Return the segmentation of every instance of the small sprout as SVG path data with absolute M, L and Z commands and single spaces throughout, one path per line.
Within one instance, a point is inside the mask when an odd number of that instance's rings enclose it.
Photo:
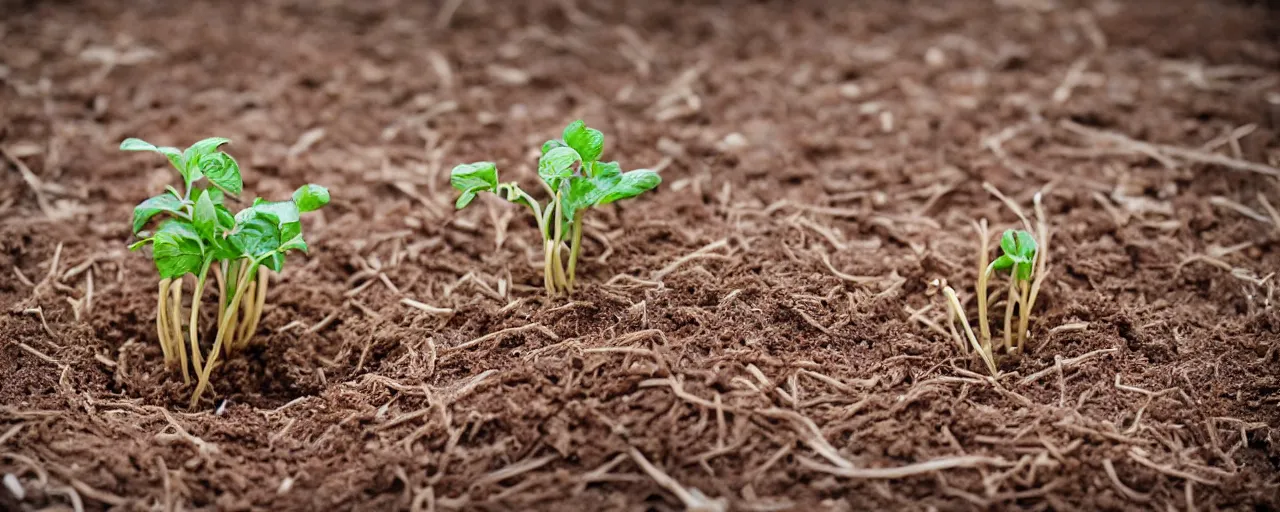
M 292 200 L 273 202 L 255 199 L 252 205 L 234 214 L 226 206 L 226 197 L 244 191 L 239 166 L 232 157 L 218 149 L 229 140 L 215 137 L 201 140 L 185 150 L 169 147 L 158 147 L 136 138 L 126 139 L 119 148 L 128 151 L 149 151 L 164 154 L 183 178 L 183 190 L 166 186 L 166 192 L 141 202 L 133 211 L 132 230 L 143 239 L 128 246 L 132 251 L 151 244 L 153 259 L 160 277 L 158 300 L 157 332 L 167 367 L 180 366 L 185 383 L 190 383 L 190 369 L 196 372 L 197 384 L 190 403 L 193 409 L 206 388 L 218 354 L 230 355 L 248 345 L 260 322 L 270 276 L 266 269 L 279 272 L 289 251 L 307 251 L 300 224 L 300 213 L 320 209 L 331 200 L 327 188 L 308 183 L 295 191 Z M 202 343 L 198 323 L 201 304 L 210 270 L 215 274 L 219 298 L 214 341 L 208 346 Z M 190 273 L 195 278 L 190 315 L 184 330 L 182 308 L 183 279 Z M 152 233 L 143 231 L 156 217 L 164 216 Z M 199 187 L 203 179 L 209 186 Z
M 1003 254 L 992 263 L 993 269 L 997 271 L 1003 271 L 1013 269 L 1012 274 L 1017 281 L 1029 281 L 1032 273 L 1037 247 L 1035 240 L 1029 232 L 1020 230 L 1006 230 L 1003 235 L 1000 244 Z
M 980 241 L 977 291 L 978 325 L 979 329 L 976 335 L 970 326 L 961 302 L 952 287 L 941 284 L 951 318 L 960 322 L 963 327 L 963 335 L 952 326 L 951 335 L 962 348 L 972 347 L 982 358 L 993 376 L 998 375 L 996 346 L 992 344 L 991 328 L 988 322 L 988 290 L 991 277 L 1006 270 L 1010 274 L 1008 292 L 1005 297 L 1005 313 L 1003 327 L 1003 348 L 1005 353 L 1015 354 L 1023 351 L 1030 318 L 1041 284 L 1046 274 L 1044 256 L 1047 245 L 1042 246 L 1030 232 L 1021 230 L 1006 230 L 1000 240 L 1001 254 L 993 261 L 987 262 L 990 237 L 985 219 L 976 225 Z M 1037 195 L 1037 232 L 1040 241 L 1047 243 L 1047 233 Z
M 572 291 L 575 282 L 577 261 L 580 256 L 584 214 L 591 208 L 634 197 L 659 185 L 662 179 L 656 172 L 644 169 L 623 172 L 618 162 L 604 162 L 599 160 L 604 148 L 604 136 L 600 131 L 587 127 L 583 121 L 577 120 L 566 126 L 561 139 L 550 140 L 543 144 L 537 168 L 538 175 L 551 196 L 546 203 L 540 203 L 514 183 L 499 183 L 496 164 L 489 162 L 478 162 L 456 166 L 451 173 L 451 185 L 461 192 L 455 204 L 458 209 L 466 207 L 482 192 L 492 192 L 510 202 L 526 206 L 533 214 L 544 239 L 544 284 L 549 295 Z M 566 242 L 570 251 L 566 268 L 562 252 Z

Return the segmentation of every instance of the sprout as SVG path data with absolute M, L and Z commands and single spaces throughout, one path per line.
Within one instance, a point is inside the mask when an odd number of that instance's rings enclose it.
M 241 193 L 243 186 L 239 166 L 233 158 L 218 149 L 229 140 L 222 138 L 207 138 L 182 151 L 169 147 L 158 147 L 136 138 L 125 139 L 119 148 L 128 151 L 150 151 L 165 155 L 183 178 L 183 191 L 168 186 L 166 191 L 135 206 L 132 224 L 133 233 L 145 237 L 129 246 L 132 251 L 150 245 L 159 277 L 156 328 L 166 366 L 180 366 L 186 385 L 193 369 L 198 379 L 190 404 L 194 408 L 206 387 L 219 352 L 228 356 L 248 345 L 259 325 L 268 287 L 270 271 L 281 271 L 287 251 L 308 251 L 299 220 L 300 214 L 321 208 L 331 200 L 327 188 L 308 183 L 295 191 L 291 200 L 274 202 L 256 199 L 252 205 L 234 214 L 226 206 L 225 197 Z M 199 313 L 210 269 L 216 278 L 219 298 L 215 340 L 206 353 L 200 339 Z M 189 318 L 184 330 L 182 309 L 184 276 L 190 274 L 195 277 Z M 151 233 L 142 231 L 157 215 L 165 217 Z M 196 187 L 203 178 L 211 187 Z
M 998 375 L 996 347 L 992 343 L 991 329 L 988 320 L 989 299 L 988 295 L 989 281 L 995 274 L 1009 272 L 1009 285 L 1005 300 L 1005 312 L 1003 326 L 1003 353 L 1015 354 L 1024 351 L 1030 317 L 1046 272 L 1047 233 L 1039 194 L 1035 200 L 1037 219 L 1037 237 L 1025 230 L 1008 230 L 1003 233 L 999 246 L 1001 253 L 994 261 L 988 262 L 990 236 L 985 219 L 974 225 L 979 237 L 977 299 L 979 333 L 975 334 L 970 326 L 961 302 L 951 287 L 939 282 L 952 319 L 958 319 L 963 327 L 964 337 L 951 325 L 952 336 L 962 348 L 971 347 L 981 356 L 993 376 Z
M 491 192 L 510 202 L 527 206 L 535 218 L 544 241 L 544 285 L 549 296 L 573 291 L 583 231 L 583 219 L 588 209 L 636 196 L 657 186 L 662 181 L 656 172 L 644 169 L 622 172 L 619 163 L 599 161 L 604 145 L 604 135 L 599 131 L 588 127 L 580 119 L 566 127 L 561 138 L 543 143 L 537 171 L 551 198 L 543 205 L 514 183 L 499 183 L 496 166 L 492 161 L 458 165 L 452 170 L 450 182 L 461 193 L 454 206 L 459 209 L 466 207 L 482 192 Z M 568 265 L 564 266 L 563 247 L 569 243 Z

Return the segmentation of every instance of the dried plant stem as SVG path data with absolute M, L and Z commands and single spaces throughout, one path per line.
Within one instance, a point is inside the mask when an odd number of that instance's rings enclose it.
M 988 320 L 988 290 L 989 278 L 994 272 L 993 264 L 988 262 L 989 242 L 989 233 L 986 219 L 983 219 L 975 225 L 979 238 L 978 279 L 976 294 L 977 294 L 980 337 L 981 345 L 990 351 L 991 343 L 991 335 Z
M 1041 194 L 1037 193 L 1033 199 L 1034 208 L 1037 221 L 1036 229 L 1039 240 L 1039 249 L 1036 254 L 1035 261 L 1034 278 L 1027 293 L 1023 297 L 1021 308 L 1022 312 L 1019 324 L 1017 350 L 1022 351 L 1028 329 L 1030 317 L 1043 282 L 1048 274 L 1047 263 L 1050 246 L 1050 239 L 1047 227 Z
M 947 300 L 947 304 L 950 311 L 950 321 L 959 320 L 965 333 L 973 346 L 987 365 L 989 370 L 993 376 L 998 376 L 998 369 L 996 366 L 993 353 L 987 348 L 984 348 L 975 335 L 964 313 L 963 307 L 957 297 L 955 291 L 948 286 L 943 288 L 943 293 Z

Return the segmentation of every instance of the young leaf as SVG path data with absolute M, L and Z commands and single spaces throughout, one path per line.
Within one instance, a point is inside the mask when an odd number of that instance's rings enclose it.
M 1002 271 L 1010 269 L 1015 265 L 1015 261 L 1008 254 L 1002 254 L 991 264 L 994 271 Z
M 232 245 L 245 257 L 258 258 L 278 250 L 281 244 L 280 233 L 280 219 L 274 215 L 260 210 L 246 210 L 252 212 L 251 216 L 238 224 L 228 237 Z
M 316 210 L 326 205 L 330 202 L 330 196 L 329 192 L 325 187 L 313 184 L 306 184 L 296 190 L 293 194 L 292 198 L 297 207 L 300 212 L 308 212 Z
M 180 198 L 170 193 L 163 193 L 163 194 L 147 199 L 135 207 L 133 215 L 133 231 L 135 234 L 142 230 L 150 219 L 161 212 L 176 213 L 180 212 L 183 202 Z
M 582 160 L 577 151 L 569 147 L 558 147 L 552 149 L 540 158 L 538 166 L 538 175 L 554 190 L 558 190 L 561 181 L 570 177 L 573 172 L 573 165 Z
M 596 161 L 591 163 L 591 171 L 590 175 L 595 178 L 616 181 L 622 173 L 621 167 L 617 161 L 611 162 Z
M 280 229 L 280 235 L 281 243 L 278 250 L 282 254 L 290 250 L 298 250 L 305 253 L 308 252 L 308 247 L 302 235 L 300 222 L 283 224 Z
M 591 162 L 597 160 L 603 151 L 604 141 L 604 135 L 598 130 L 588 128 L 582 120 L 576 120 L 568 125 L 563 132 L 563 139 L 566 144 L 578 152 L 583 162 Z
M 198 233 L 190 222 L 182 219 L 168 219 L 161 222 L 156 232 L 157 234 L 162 233 L 171 233 L 180 237 L 193 239 L 199 242 L 200 238 Z
M 230 211 L 230 210 L 223 205 L 215 203 L 215 211 L 219 226 L 223 228 L 224 231 L 228 231 L 234 228 L 235 222 L 234 216 Z
M 193 191 L 192 196 L 192 200 L 198 202 L 201 196 L 205 194 L 209 195 L 211 200 L 214 205 L 223 205 L 225 201 L 225 195 L 220 189 L 214 188 L 208 188 L 204 189 L 198 189 Z
M 215 228 L 218 224 L 217 213 L 211 194 L 205 193 L 199 195 L 193 210 L 192 220 L 196 230 L 205 240 L 210 240 L 214 239 Z
M 621 174 L 617 182 L 594 204 L 601 205 L 608 204 L 619 200 L 634 197 L 659 185 L 661 181 L 660 176 L 654 171 L 644 169 L 631 171 Z
M 476 196 L 477 192 L 488 191 L 495 191 L 498 185 L 496 165 L 492 162 L 476 162 L 469 164 L 460 164 L 451 171 L 450 181 L 452 186 L 462 192 L 455 205 L 458 210 L 467 206 Z
M 577 211 L 586 209 L 595 205 L 611 191 L 619 183 L 621 175 L 620 166 L 615 162 L 601 162 L 597 161 L 590 164 L 593 169 L 591 177 L 574 177 L 570 179 L 569 194 L 562 196 L 562 210 L 568 219 L 572 220 Z
M 188 273 L 194 273 L 198 271 L 203 261 L 203 253 L 201 245 L 198 239 L 185 235 L 179 231 L 159 231 L 153 239 L 153 258 L 161 277 L 166 279 L 180 277 Z
M 244 188 L 240 168 L 234 158 L 222 152 L 197 156 L 198 167 L 201 173 L 214 185 L 232 194 L 240 194 Z
M 165 155 L 169 160 L 173 166 L 186 176 L 185 164 L 186 160 L 181 151 L 173 147 L 158 147 L 152 144 L 137 138 L 126 138 L 120 145 L 119 149 L 125 151 L 147 151 L 156 152 Z
M 188 147 L 183 153 L 184 158 L 189 161 L 194 157 L 199 158 L 213 154 L 220 146 L 229 142 L 229 139 L 218 137 L 210 137 L 197 142 Z
M 277 252 L 266 257 L 262 262 L 263 265 L 275 272 L 280 272 L 283 268 L 285 260 L 285 256 L 283 253 Z
M 1013 267 L 1014 278 L 1019 281 L 1025 281 L 1029 279 L 1033 270 L 1033 265 L 1038 247 L 1034 239 L 1030 233 L 1020 230 L 1006 230 L 1002 235 L 1000 246 L 1003 253 L 1001 257 L 997 259 L 996 263 L 1003 266 L 997 269 L 1001 270 Z M 1007 264 L 1001 261 L 1006 258 L 1010 261 Z
M 276 218 L 280 224 L 298 222 L 300 218 L 300 212 L 297 204 L 292 201 L 267 201 L 257 198 L 251 207 L 246 208 L 235 215 L 236 224 L 244 224 L 259 214 L 264 213 Z
M 549 151 L 558 147 L 568 147 L 563 141 L 559 140 L 549 140 L 545 142 L 541 148 L 541 154 L 544 155 L 549 152 Z

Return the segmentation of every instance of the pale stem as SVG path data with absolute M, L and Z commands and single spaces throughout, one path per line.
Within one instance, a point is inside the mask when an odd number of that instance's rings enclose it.
M 1020 353 L 1023 348 L 1031 312 L 1030 307 L 1030 287 L 1026 282 L 1022 282 L 1020 287 L 1022 292 L 1020 301 L 1019 318 L 1017 337 L 1016 351 Z
M 948 307 L 951 311 L 951 316 L 950 321 L 954 321 L 959 320 L 969 340 L 979 354 L 987 365 L 993 377 L 998 376 L 998 371 L 992 353 L 983 348 L 976 337 L 965 315 L 961 304 L 952 288 L 948 286 L 943 289 L 943 293 L 947 300 Z
M 166 299 L 168 295 L 171 280 L 167 278 L 160 280 L 159 285 L 156 326 L 158 337 L 164 357 L 165 366 L 171 368 L 173 364 L 173 356 L 168 335 L 167 314 L 167 303 Z
M 171 341 L 178 352 L 184 379 L 184 385 L 189 384 L 190 379 L 188 367 L 188 355 L 183 345 L 183 336 L 181 328 L 181 308 L 183 281 L 183 277 L 178 277 L 171 283 L 170 290 L 171 294 L 170 299 L 168 319 L 170 330 Z M 191 357 L 199 357 L 198 352 Z
M 561 197 L 558 192 L 554 197 L 555 205 L 554 243 L 553 252 L 554 258 L 553 269 L 555 277 L 556 286 L 562 290 L 568 291 L 568 285 L 565 278 L 561 250 L 563 238 L 563 213 L 561 205 Z
M 190 407 L 194 409 L 208 384 L 209 377 L 214 365 L 218 353 L 222 348 L 223 344 L 228 336 L 230 329 L 231 321 L 235 314 L 235 308 L 228 308 L 228 310 L 220 320 L 214 344 L 209 357 L 199 378 L 196 389 L 191 400 Z M 240 302 L 244 289 L 247 284 L 248 272 L 244 272 L 236 286 L 236 292 L 232 297 L 231 304 Z M 251 260 L 250 267 L 256 267 L 260 262 Z
M 575 283 L 577 262 L 579 257 L 583 232 L 583 218 L 586 212 L 585 210 L 580 210 L 575 213 L 575 217 L 571 228 L 572 232 L 571 248 L 568 266 L 568 282 L 569 290 L 572 291 Z
M 980 250 L 978 258 L 978 278 L 976 291 L 978 307 L 978 316 L 980 340 L 985 347 L 991 348 L 991 337 L 987 314 L 988 304 L 988 280 L 994 270 L 993 263 L 989 263 L 989 232 L 985 218 L 976 225 Z
M 198 315 L 208 271 L 211 260 L 204 263 L 199 274 L 193 294 L 190 319 L 188 325 L 189 329 L 190 343 L 192 351 L 192 358 L 196 372 L 202 372 L 202 359 L 199 348 L 198 323 Z
M 236 335 L 232 337 L 228 345 L 233 352 L 243 349 L 247 345 L 248 328 L 252 322 L 253 310 L 253 306 L 256 301 L 256 294 L 257 282 L 251 277 L 244 292 L 243 297 L 240 302 L 239 307 L 241 314 L 240 321 L 235 330 Z
M 224 276 L 226 262 L 220 262 L 214 266 L 214 273 L 218 289 L 218 310 L 216 318 L 221 318 L 225 311 L 226 291 L 226 284 Z
M 1017 284 L 1015 276 L 1011 274 L 1009 289 L 1006 299 L 1006 308 L 1003 326 L 1004 346 L 1006 351 L 1011 351 L 1013 348 L 1013 337 L 1012 320 L 1014 312 L 1014 305 L 1018 302 L 1019 296 L 1017 292 Z
M 252 318 L 249 328 L 247 330 L 247 335 L 243 341 L 243 345 L 247 345 L 253 338 L 260 323 L 261 316 L 264 309 L 270 275 L 270 270 L 265 267 L 259 267 L 256 303 L 254 304 Z

